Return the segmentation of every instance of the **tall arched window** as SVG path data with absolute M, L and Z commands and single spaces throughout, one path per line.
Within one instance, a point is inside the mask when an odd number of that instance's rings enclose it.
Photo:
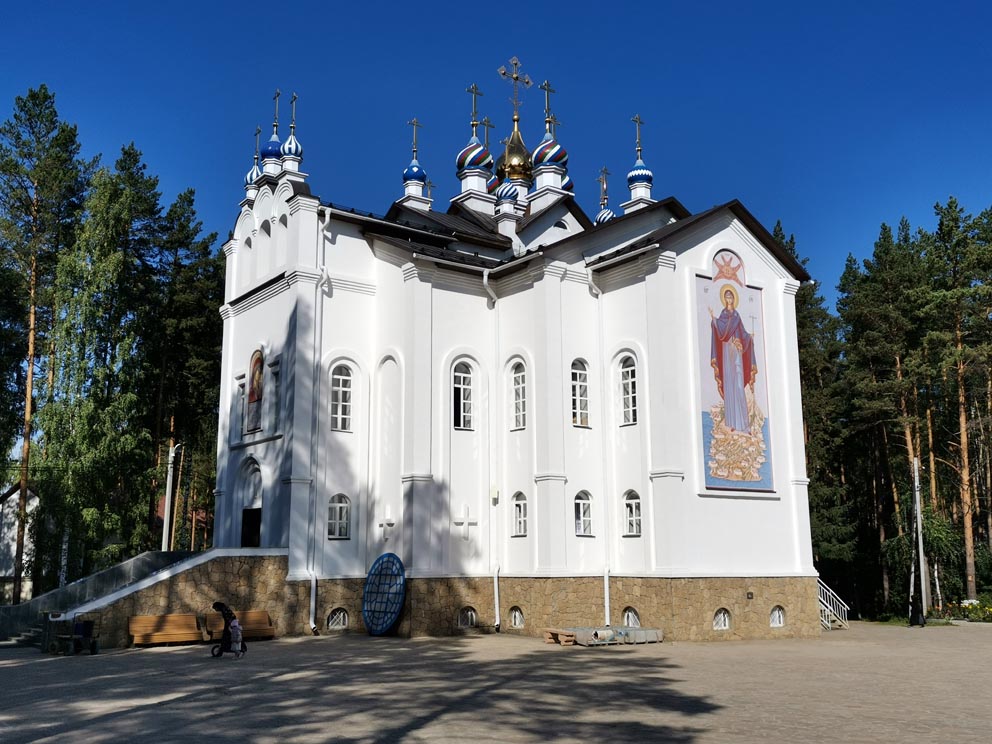
M 625 530 L 624 534 L 627 536 L 641 536 L 641 502 L 638 494 L 633 491 L 628 491 L 625 496 L 624 500 L 625 520 Z
M 246 431 L 251 432 L 261 430 L 262 426 L 262 403 L 264 387 L 264 363 L 262 352 L 258 350 L 252 354 L 249 369 Z
M 526 427 L 526 374 L 524 364 L 520 362 L 513 365 L 512 370 L 513 408 L 513 429 L 522 429 Z
M 621 400 L 622 412 L 621 425 L 637 424 L 636 364 L 632 356 L 625 356 L 621 361 L 619 370 L 620 376 Z
M 587 491 L 581 491 L 576 496 L 574 502 L 575 524 L 575 532 L 577 536 L 589 536 L 593 535 L 592 526 L 591 497 Z
M 331 429 L 338 431 L 351 431 L 352 395 L 352 373 L 349 367 L 345 365 L 336 365 L 332 371 L 331 384 Z
M 527 532 L 527 500 L 523 493 L 518 492 L 513 497 L 513 536 L 526 536 Z
M 572 419 L 573 426 L 589 427 L 589 408 L 588 373 L 586 363 L 580 360 L 574 360 L 571 366 L 571 397 Z
M 460 362 L 455 367 L 453 373 L 453 425 L 455 429 L 472 430 L 472 370 L 468 363 Z
M 350 501 L 344 494 L 336 494 L 329 499 L 328 515 L 327 534 L 328 539 L 350 539 Z

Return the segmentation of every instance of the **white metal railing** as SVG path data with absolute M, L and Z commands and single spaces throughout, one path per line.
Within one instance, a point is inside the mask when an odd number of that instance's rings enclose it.
M 831 630 L 835 621 L 843 628 L 849 628 L 848 615 L 849 607 L 834 591 L 818 578 L 818 596 L 820 611 L 821 625 L 827 630 Z

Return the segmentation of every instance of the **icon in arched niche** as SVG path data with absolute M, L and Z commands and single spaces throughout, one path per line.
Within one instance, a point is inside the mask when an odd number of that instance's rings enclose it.
M 264 383 L 263 377 L 264 373 L 263 356 L 261 351 L 256 351 L 252 354 L 249 372 L 249 382 L 247 412 L 247 431 L 256 431 L 262 428 L 261 418 Z
M 697 309 L 701 375 L 700 386 L 704 465 L 706 487 L 757 490 L 772 490 L 766 374 L 761 289 L 747 286 L 743 261 L 733 252 L 725 250 L 714 255 L 711 277 L 697 277 Z

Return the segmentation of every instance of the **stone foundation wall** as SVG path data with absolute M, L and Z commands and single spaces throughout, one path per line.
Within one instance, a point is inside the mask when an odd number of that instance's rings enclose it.
M 610 624 L 622 626 L 624 609 L 635 608 L 643 628 L 660 628 L 668 640 L 721 640 L 820 636 L 816 578 L 690 578 L 610 577 Z M 278 636 L 309 634 L 309 581 L 286 582 L 288 565 L 286 556 L 219 557 L 140 590 L 94 613 L 100 616 L 101 644 L 110 648 L 128 646 L 127 621 L 131 615 L 186 613 L 205 615 L 217 599 L 237 610 L 268 610 Z M 604 625 L 604 594 L 602 577 L 544 578 L 500 577 L 500 631 L 540 637 L 543 627 L 584 627 Z M 493 578 L 409 578 L 404 609 L 396 630 L 399 636 L 443 636 L 461 632 L 457 621 L 462 608 L 473 607 L 479 627 L 495 625 Z M 364 578 L 318 580 L 315 622 L 320 633 L 326 632 L 331 611 L 342 607 L 348 614 L 350 632 L 365 632 L 361 611 Z M 729 610 L 731 621 L 729 630 L 713 631 L 713 615 L 721 608 Z M 770 613 L 775 605 L 784 608 L 784 627 L 770 628 Z M 510 615 L 515 606 L 524 616 L 524 628 L 511 628 Z

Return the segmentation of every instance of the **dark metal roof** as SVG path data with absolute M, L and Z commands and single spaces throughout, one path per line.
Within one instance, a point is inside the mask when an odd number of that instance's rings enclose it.
M 395 202 L 385 216 L 385 220 L 417 227 L 435 232 L 446 233 L 457 239 L 506 250 L 513 245 L 509 237 L 501 235 L 495 229 L 489 230 L 483 228 L 475 221 L 469 220 L 454 214 L 448 214 L 430 210 L 415 209 Z M 492 227 L 495 228 L 495 220 Z
M 507 262 L 460 251 L 433 246 L 408 239 L 367 231 L 365 234 L 367 238 L 375 239 L 396 247 L 424 257 L 461 265 L 467 268 L 484 269 L 494 269 Z

